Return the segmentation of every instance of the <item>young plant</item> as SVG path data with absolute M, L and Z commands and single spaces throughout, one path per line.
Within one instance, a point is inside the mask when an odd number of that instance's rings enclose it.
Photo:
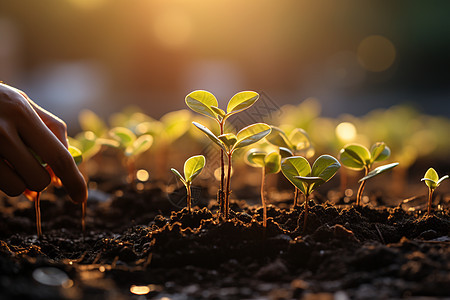
M 187 106 L 196 112 L 213 119 L 218 123 L 221 135 L 225 134 L 225 121 L 232 115 L 242 111 L 252 106 L 259 98 L 259 94 L 253 91 L 243 91 L 236 94 L 229 100 L 226 112 L 218 107 L 218 102 L 215 96 L 210 92 L 202 90 L 196 90 L 187 95 L 185 99 Z M 220 207 L 221 214 L 223 214 L 225 209 L 225 180 L 224 157 L 225 150 L 221 146 L 220 153 L 220 170 L 221 176 L 220 187 L 217 196 Z
M 292 130 L 289 136 L 282 130 L 278 127 L 272 126 L 272 131 L 266 138 L 267 141 L 272 144 L 279 147 L 279 151 L 282 157 L 283 158 L 290 157 L 296 155 L 302 155 L 308 157 L 314 154 L 309 154 L 315 152 L 311 144 L 311 141 L 308 135 L 304 130 L 300 128 L 296 128 Z M 299 189 L 295 186 L 294 201 L 293 205 L 295 208 L 298 204 Z
M 269 134 L 271 130 L 270 126 L 264 123 L 257 123 L 245 127 L 236 134 L 228 133 L 217 136 L 206 127 L 198 123 L 194 122 L 192 123 L 204 133 L 216 144 L 217 144 L 226 155 L 228 159 L 228 167 L 227 172 L 226 187 L 223 202 L 224 209 L 223 214 L 226 220 L 229 216 L 229 205 L 230 185 L 232 165 L 232 156 L 236 150 L 253 144 L 262 139 Z
M 432 200 L 433 194 L 436 188 L 441 184 L 443 180 L 450 178 L 448 177 L 450 176 L 446 175 L 440 178 L 438 174 L 433 168 L 429 168 L 425 174 L 421 181 L 424 181 L 426 185 L 427 185 L 429 190 L 428 203 L 428 207 L 427 212 L 430 216 L 431 213 L 432 205 Z
M 115 127 L 110 130 L 109 133 L 112 138 L 119 143 L 119 147 L 123 152 L 125 159 L 125 164 L 128 174 L 127 179 L 128 183 L 133 184 L 136 179 L 136 168 L 135 161 L 138 155 L 148 150 L 151 146 L 153 141 L 153 137 L 148 134 L 142 135 L 138 137 L 129 129 L 124 127 Z
M 246 162 L 250 165 L 254 167 L 258 167 L 262 168 L 261 191 L 261 199 L 263 207 L 263 226 L 266 227 L 267 225 L 267 206 L 264 195 L 265 180 L 267 174 L 275 174 L 279 172 L 281 168 L 281 155 L 277 152 L 273 152 L 267 153 L 261 150 L 257 149 L 251 149 L 246 156 Z
M 287 179 L 305 195 L 304 223 L 302 228 L 306 228 L 308 212 L 308 200 L 311 193 L 321 185 L 331 179 L 336 173 L 340 167 L 339 161 L 335 158 L 329 155 L 323 155 L 318 157 L 311 168 L 309 162 L 303 157 L 299 156 L 295 156 L 287 158 L 281 163 L 281 168 L 282 172 Z
M 357 200 L 356 205 L 360 205 L 365 185 L 367 180 L 391 169 L 398 165 L 400 163 L 393 163 L 377 167 L 377 168 L 371 171 L 371 168 L 374 163 L 386 160 L 390 155 L 390 149 L 386 146 L 384 142 L 378 142 L 371 146 L 370 152 L 365 146 L 357 144 L 350 144 L 341 149 L 340 154 L 340 161 L 347 168 L 355 170 L 364 170 L 365 172 L 364 177 L 359 180 L 360 186 L 357 193 Z
M 172 168 L 170 169 L 181 181 L 185 186 L 187 191 L 187 207 L 189 212 L 191 212 L 191 185 L 193 180 L 200 174 L 203 169 L 205 165 L 206 161 L 205 157 L 202 155 L 198 155 L 189 158 L 184 165 L 184 178 L 176 169 Z

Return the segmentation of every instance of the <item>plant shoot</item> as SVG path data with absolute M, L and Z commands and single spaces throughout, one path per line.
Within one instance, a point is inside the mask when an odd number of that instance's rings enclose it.
M 433 194 L 435 190 L 444 180 L 449 178 L 448 174 L 440 178 L 439 177 L 438 173 L 436 172 L 434 168 L 429 168 L 422 179 L 420 180 L 426 182 L 424 183 L 428 186 L 429 192 L 428 199 L 427 212 L 429 216 L 431 214 L 432 204 L 432 200 Z

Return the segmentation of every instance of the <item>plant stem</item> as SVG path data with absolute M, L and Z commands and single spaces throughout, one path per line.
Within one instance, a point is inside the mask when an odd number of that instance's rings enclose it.
M 36 196 L 34 200 L 35 204 L 36 221 L 37 231 L 37 235 L 40 240 L 42 237 L 41 221 L 40 204 L 40 192 L 37 192 Z
M 232 153 L 227 153 L 228 159 L 227 181 L 226 184 L 225 199 L 224 203 L 225 209 L 225 219 L 228 220 L 229 216 L 229 204 L 230 186 L 231 175 L 232 159 Z
M 296 208 L 298 204 L 299 189 L 296 186 L 295 188 L 294 195 L 294 199 L 293 208 Z
M 186 186 L 187 192 L 187 207 L 190 214 L 192 212 L 191 203 L 191 191 L 190 184 L 189 182 Z
M 361 203 L 361 201 L 365 186 L 366 182 L 366 180 L 365 180 L 362 182 L 361 183 L 357 193 L 357 200 L 356 204 L 358 207 Z M 365 175 L 363 176 L 367 176 L 367 175 L 369 171 L 369 169 L 366 165 L 365 167 Z
M 225 179 L 224 160 L 224 153 L 223 149 L 220 149 L 220 171 L 221 175 L 220 186 L 217 196 L 217 201 L 219 204 L 220 209 L 219 211 L 219 215 L 224 215 L 225 206 L 224 203 L 224 183 Z M 220 134 L 224 134 L 224 121 L 218 121 L 220 128 Z
M 126 166 L 128 175 L 127 178 L 127 182 L 128 182 L 130 186 L 134 188 L 134 183 L 136 180 L 136 169 L 135 158 L 133 157 L 127 157 L 125 158 L 126 162 Z
M 86 200 L 82 202 L 82 213 L 81 220 L 83 236 L 84 236 L 85 232 L 85 222 L 86 212 L 87 200 Z
M 309 196 L 309 194 L 305 194 L 304 211 L 304 217 L 303 230 L 305 233 L 307 222 L 307 220 L 309 208 L 308 202 Z
M 434 189 L 429 188 L 428 206 L 427 213 L 429 215 L 431 215 L 432 203 L 432 199 L 434 191 Z
M 261 189 L 261 199 L 263 207 L 263 226 L 264 228 L 267 227 L 267 206 L 264 195 L 265 177 L 266 179 L 265 173 L 265 169 L 263 166 L 262 170 Z

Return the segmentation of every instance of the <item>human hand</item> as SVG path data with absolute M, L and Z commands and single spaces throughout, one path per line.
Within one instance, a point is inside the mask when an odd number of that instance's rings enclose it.
M 84 179 L 67 149 L 68 145 L 67 140 L 66 124 L 57 117 L 35 104 L 24 92 L 4 84 L 0 84 L 0 189 L 10 196 L 18 196 L 27 189 L 38 192 L 46 188 L 50 182 L 51 177 L 48 171 L 38 162 L 29 149 L 36 153 L 51 169 L 61 181 L 74 202 L 79 203 L 84 202 L 87 197 L 87 188 Z

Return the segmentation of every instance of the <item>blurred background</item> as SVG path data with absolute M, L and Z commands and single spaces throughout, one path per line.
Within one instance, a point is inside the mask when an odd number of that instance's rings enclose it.
M 255 90 L 266 95 L 278 106 L 289 103 L 297 104 L 310 97 L 315 97 L 322 107 L 322 115 L 336 117 L 344 113 L 363 115 L 375 108 L 386 107 L 402 103 L 410 103 L 422 112 L 450 117 L 450 38 L 449 1 L 362 1 L 355 0 L 330 1 L 273 1 L 263 0 L 233 1 L 101 0 L 0 0 L 0 80 L 24 90 L 38 103 L 66 120 L 72 133 L 78 130 L 77 114 L 81 109 L 88 108 L 105 117 L 131 104 L 139 105 L 146 113 L 156 118 L 172 110 L 185 108 L 184 97 L 193 90 L 205 89 L 215 94 L 223 107 L 233 94 L 242 90 Z

